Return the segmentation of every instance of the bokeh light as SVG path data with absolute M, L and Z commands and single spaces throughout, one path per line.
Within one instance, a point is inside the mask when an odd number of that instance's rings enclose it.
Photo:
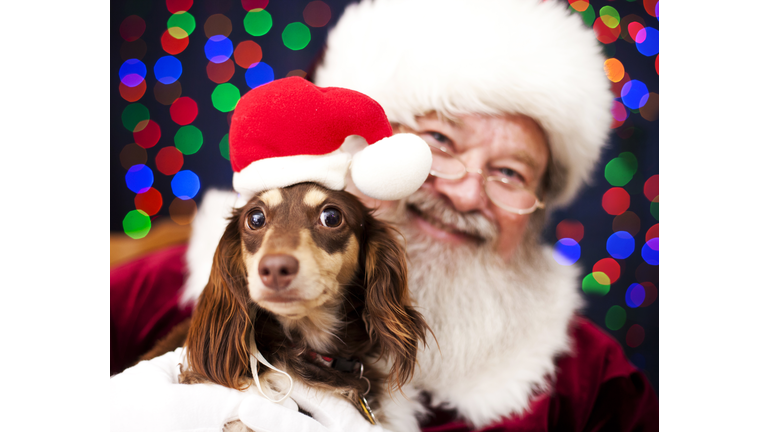
M 654 56 L 659 53 L 659 31 L 651 27 L 646 27 L 640 30 L 639 30 L 636 36 L 636 47 L 640 53 L 648 57 Z
M 579 12 L 580 15 L 584 23 L 587 27 L 592 27 L 596 19 L 596 14 L 593 6 L 588 4 L 584 10 Z
M 181 170 L 173 178 L 171 182 L 172 191 L 175 196 L 183 200 L 189 200 L 195 197 L 199 191 L 201 186 L 198 175 L 189 170 Z
M 167 28 L 172 36 L 179 39 L 190 36 L 196 27 L 196 23 L 194 18 L 189 12 L 178 12 L 180 13 L 175 13 L 170 16 L 167 22 Z
M 176 81 L 167 85 L 160 82 L 157 82 L 154 87 L 153 92 L 156 100 L 160 103 L 164 105 L 170 105 L 178 98 L 179 98 L 182 92 L 182 88 L 179 81 Z
M 309 43 L 311 39 L 310 29 L 305 24 L 298 22 L 293 22 L 286 26 L 282 33 L 282 39 L 285 46 L 292 50 L 300 50 L 306 47 Z
M 234 52 L 235 61 L 239 66 L 247 69 L 261 61 L 263 53 L 260 45 L 253 41 L 247 41 L 239 42 Z
M 641 307 L 647 307 L 654 303 L 658 296 L 658 290 L 656 286 L 651 282 L 647 281 L 645 282 L 641 282 L 645 292 L 645 298 L 640 306 Z
M 641 251 L 641 255 L 645 262 L 650 265 L 659 266 L 659 238 L 653 238 L 646 242 L 643 247 Z
M 158 213 L 162 206 L 162 196 L 160 192 L 154 188 L 149 188 L 148 190 L 135 196 L 134 201 L 137 210 L 141 210 L 148 215 L 152 216 Z
M 187 225 L 191 223 L 196 215 L 197 211 L 197 205 L 193 199 L 183 200 L 178 198 L 174 198 L 169 207 L 170 218 L 179 225 Z
M 646 242 L 653 238 L 658 238 L 659 236 L 659 224 L 657 223 L 647 230 L 645 238 Z
M 129 59 L 122 64 L 119 70 L 119 76 L 121 83 L 129 87 L 135 87 L 145 80 L 147 70 L 143 62 L 137 59 Z
M 613 221 L 612 226 L 614 232 L 621 231 L 625 231 L 629 233 L 634 237 L 640 230 L 641 225 L 641 221 L 638 215 L 631 211 L 627 211 L 615 217 Z
M 120 57 L 123 61 L 133 58 L 141 60 L 145 56 L 147 49 L 147 45 L 142 39 L 138 39 L 130 42 L 124 41 L 121 46 L 120 51 Z
M 147 191 L 153 185 L 154 177 L 152 170 L 147 166 L 143 164 L 132 166 L 125 175 L 126 186 L 134 193 L 142 193 Z
M 637 170 L 638 166 L 637 158 L 630 152 L 622 152 L 618 157 L 614 158 L 606 164 L 604 171 L 604 175 L 606 179 L 612 186 L 621 187 L 625 186 L 633 177 Z
M 222 63 L 229 59 L 232 55 L 234 50 L 232 42 L 226 36 L 220 35 L 215 35 L 208 39 L 204 47 L 206 57 L 213 63 Z
M 650 201 L 654 199 L 659 196 L 659 174 L 651 176 L 644 184 L 644 188 L 643 191 L 646 198 Z
M 639 22 L 632 22 L 628 24 L 627 31 L 633 42 L 643 42 L 638 37 L 638 33 L 646 27 Z M 646 33 L 643 33 L 640 37 L 644 38 Z
M 231 22 L 229 18 L 222 14 L 214 14 L 209 17 L 206 21 L 204 25 L 204 32 L 207 38 L 217 35 L 222 35 L 228 37 L 230 36 L 232 30 L 232 26 Z
M 145 237 L 149 232 L 151 228 L 151 221 L 148 215 L 141 210 L 130 210 L 123 220 L 123 227 L 125 234 L 134 239 L 139 239 Z
M 263 9 L 267 7 L 269 0 L 241 0 L 241 5 L 245 11 L 251 11 L 255 9 Z
M 212 93 L 211 97 L 213 105 L 216 109 L 222 112 L 229 112 L 233 110 L 240 98 L 240 92 L 237 87 L 230 83 L 218 84 Z
M 656 10 L 657 10 L 658 0 L 643 0 L 643 4 L 644 8 L 648 14 L 654 17 L 657 17 Z
M 610 290 L 610 278 L 602 272 L 592 272 L 585 276 L 582 281 L 582 290 L 587 294 L 593 294 L 603 296 L 607 294 Z
M 170 13 L 184 12 L 189 10 L 193 3 L 193 0 L 166 0 L 166 7 Z
M 149 110 L 145 106 L 140 103 L 131 103 L 122 111 L 121 118 L 123 126 L 131 132 L 135 130 L 137 125 L 141 122 L 150 119 Z
M 308 3 L 303 12 L 303 17 L 306 24 L 312 27 L 324 27 L 331 20 L 331 9 L 325 2 L 318 0 Z
M 160 126 L 152 120 L 145 120 L 138 123 L 133 133 L 133 137 L 136 144 L 144 148 L 150 148 L 156 145 L 159 141 L 161 134 Z
M 606 326 L 608 329 L 616 331 L 623 327 L 626 321 L 626 312 L 621 306 L 615 305 L 609 308 L 606 314 L 605 321 Z
M 120 35 L 125 41 L 130 42 L 135 41 L 142 36 L 146 28 L 146 23 L 142 18 L 136 15 L 132 15 L 125 18 L 120 25 L 119 30 Z
M 169 30 L 165 30 L 165 31 L 161 37 L 161 46 L 165 52 L 171 55 L 175 55 L 180 53 L 185 50 L 189 43 L 189 38 L 185 36 L 186 37 L 178 38 L 172 36 Z
M 633 308 L 637 308 L 644 302 L 645 298 L 645 288 L 641 284 L 637 283 L 632 283 L 628 288 L 625 294 L 625 301 L 628 307 Z
M 621 61 L 615 58 L 610 58 L 605 60 L 604 65 L 604 69 L 609 80 L 613 82 L 619 82 L 623 78 L 625 73 L 625 69 Z
M 602 207 L 608 214 L 615 215 L 619 215 L 625 212 L 629 208 L 630 202 L 630 196 L 622 187 L 613 187 L 604 193 L 602 200 Z
M 187 125 L 193 122 L 198 114 L 198 109 L 197 104 L 191 97 L 180 97 L 173 102 L 170 107 L 170 115 L 172 120 L 179 125 Z
M 554 246 L 553 253 L 553 257 L 558 264 L 569 266 L 574 264 L 581 257 L 581 248 L 576 240 L 569 238 L 564 238 L 557 241 Z
M 155 165 L 160 172 L 166 175 L 174 175 L 180 170 L 183 165 L 184 160 L 183 155 L 176 147 L 165 147 L 159 151 L 155 159 Z
M 657 196 L 651 203 L 650 207 L 650 211 L 654 218 L 658 221 L 659 219 L 659 197 Z
M 626 343 L 628 347 L 636 348 L 641 345 L 644 340 L 645 336 L 645 332 L 642 326 L 635 324 L 628 329 L 626 336 Z
M 305 78 L 307 74 L 308 73 L 300 69 L 296 69 L 296 70 L 289 71 L 286 75 L 286 77 L 297 76 L 303 78 Z
M 635 14 L 629 14 L 624 16 L 621 20 L 620 25 L 622 29 L 621 38 L 629 43 L 635 43 L 634 36 L 631 32 L 634 31 L 635 33 L 641 28 L 645 26 L 645 21 L 642 17 Z
M 219 147 L 220 153 L 225 160 L 230 160 L 229 151 L 229 146 L 228 133 L 224 135 L 224 137 L 220 140 Z
M 121 82 L 119 85 L 119 91 L 122 98 L 129 102 L 135 102 L 141 99 L 145 93 L 146 89 L 146 83 L 143 79 L 140 84 L 134 87 L 130 87 Z
M 611 258 L 603 258 L 594 264 L 592 269 L 593 273 L 599 272 L 605 274 L 608 278 L 610 284 L 615 283 L 619 278 L 621 274 L 621 267 L 619 263 Z
M 611 112 L 613 119 L 611 126 L 612 129 L 615 129 L 621 126 L 627 118 L 628 118 L 629 114 L 625 106 L 621 102 L 614 100 L 612 104 Z
M 622 102 L 628 107 L 632 109 L 638 109 L 644 105 L 648 101 L 649 93 L 647 86 L 639 80 L 631 80 L 622 87 L 621 94 Z
M 158 81 L 164 84 L 170 84 L 178 80 L 182 73 L 182 65 L 180 61 L 171 55 L 160 57 L 155 64 L 154 69 L 155 76 Z
M 592 27 L 595 34 L 597 38 L 601 43 L 605 44 L 609 44 L 615 42 L 618 38 L 621 33 L 621 28 L 618 24 L 613 28 L 608 26 L 603 19 L 595 19 Z
M 634 252 L 635 246 L 634 237 L 629 233 L 622 230 L 611 235 L 606 242 L 606 248 L 608 252 L 613 258 L 620 259 L 624 259 L 630 256 Z
M 556 227 L 556 235 L 558 239 L 569 238 L 575 240 L 576 242 L 580 242 L 584 235 L 584 227 L 582 223 L 578 221 L 574 220 L 569 220 L 567 219 L 560 222 Z
M 246 83 L 251 89 L 273 81 L 274 79 L 274 72 L 271 66 L 264 62 L 260 62 L 246 70 L 245 75 Z
M 645 120 L 650 121 L 654 121 L 658 119 L 659 105 L 659 95 L 654 92 L 650 92 L 648 99 L 645 104 L 639 109 L 641 115 Z
M 201 147 L 203 143 L 203 136 L 201 131 L 196 127 L 192 125 L 181 126 L 174 137 L 174 144 L 179 151 L 185 155 L 190 155 L 196 153 Z
M 609 28 L 614 29 L 619 26 L 621 17 L 616 9 L 610 6 L 605 6 L 600 9 L 599 15 L 601 19 L 605 25 Z
M 244 25 L 246 32 L 253 36 L 262 36 L 269 32 L 273 24 L 271 15 L 266 10 L 256 9 L 248 12 L 244 19 Z
M 217 84 L 221 84 L 226 82 L 230 80 L 234 74 L 235 71 L 234 64 L 230 58 L 224 62 L 219 64 L 211 62 L 210 61 L 206 67 L 206 72 L 209 79 Z
M 622 89 L 631 79 L 629 73 L 625 70 L 624 76 L 620 81 L 615 83 L 611 83 L 611 90 L 615 97 L 621 99 L 621 93 Z
M 588 0 L 568 0 L 569 4 L 575 11 L 580 12 L 584 12 L 589 6 L 590 5 Z
M 122 149 L 119 157 L 122 167 L 127 170 L 131 168 L 133 165 L 146 164 L 147 160 L 148 160 L 147 151 L 143 148 L 134 143 L 132 143 L 127 145 Z

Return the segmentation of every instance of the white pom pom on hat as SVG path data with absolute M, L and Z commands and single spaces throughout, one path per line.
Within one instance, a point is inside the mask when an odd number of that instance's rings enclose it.
M 315 182 L 333 190 L 343 190 L 349 168 L 353 180 L 361 192 L 375 199 L 394 200 L 403 198 L 416 191 L 427 178 L 431 165 L 431 152 L 425 141 L 413 134 L 399 134 L 392 137 L 392 130 L 382 108 L 371 98 L 355 91 L 335 87 L 321 88 L 299 77 L 289 77 L 255 88 L 242 97 L 235 110 L 230 129 L 230 158 L 234 172 L 233 187 L 245 199 L 268 189 L 285 187 L 304 182 Z M 370 144 L 353 157 L 339 148 L 348 135 L 360 135 Z

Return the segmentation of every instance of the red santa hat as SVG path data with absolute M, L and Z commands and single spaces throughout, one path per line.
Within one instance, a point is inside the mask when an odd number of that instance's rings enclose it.
M 353 181 L 361 192 L 376 199 L 391 200 L 403 198 L 418 189 L 427 177 L 431 166 L 431 151 L 422 139 L 412 134 L 400 134 L 393 136 L 392 129 L 382 108 L 376 101 L 361 93 L 343 88 L 319 87 L 299 77 L 289 77 L 252 89 L 241 98 L 232 117 L 229 136 L 230 158 L 234 172 L 233 185 L 235 190 L 246 198 L 265 190 L 288 186 L 303 182 L 315 182 L 333 190 L 342 190 L 345 186 L 347 173 L 350 169 Z M 369 145 L 353 157 L 339 148 L 349 135 L 360 135 Z

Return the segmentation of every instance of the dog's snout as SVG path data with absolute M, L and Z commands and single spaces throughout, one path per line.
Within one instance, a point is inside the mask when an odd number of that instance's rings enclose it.
M 260 277 L 265 286 L 272 289 L 277 290 L 283 289 L 287 287 L 298 273 L 299 267 L 299 263 L 297 259 L 290 255 L 282 254 L 277 255 L 266 255 L 261 258 L 258 269 Z

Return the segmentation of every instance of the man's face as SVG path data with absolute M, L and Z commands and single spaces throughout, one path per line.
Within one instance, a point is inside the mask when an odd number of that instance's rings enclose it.
M 549 154 L 545 136 L 540 127 L 530 117 L 519 115 L 508 115 L 496 117 L 476 115 L 462 115 L 453 121 L 433 115 L 417 118 L 418 129 L 414 130 L 400 126 L 396 131 L 416 133 L 430 144 L 445 147 L 465 164 L 469 173 L 464 178 L 457 180 L 444 179 L 430 175 L 417 193 L 406 201 L 407 221 L 400 221 L 408 225 L 410 231 L 419 232 L 448 247 L 489 242 L 502 259 L 509 260 L 523 240 L 531 215 L 518 215 L 502 209 L 489 200 L 484 190 L 482 176 L 476 173 L 480 168 L 486 176 L 502 175 L 522 185 L 543 200 L 542 196 L 537 194 L 546 170 Z M 375 203 L 384 210 L 393 203 Z M 423 207 L 422 202 L 433 203 Z

